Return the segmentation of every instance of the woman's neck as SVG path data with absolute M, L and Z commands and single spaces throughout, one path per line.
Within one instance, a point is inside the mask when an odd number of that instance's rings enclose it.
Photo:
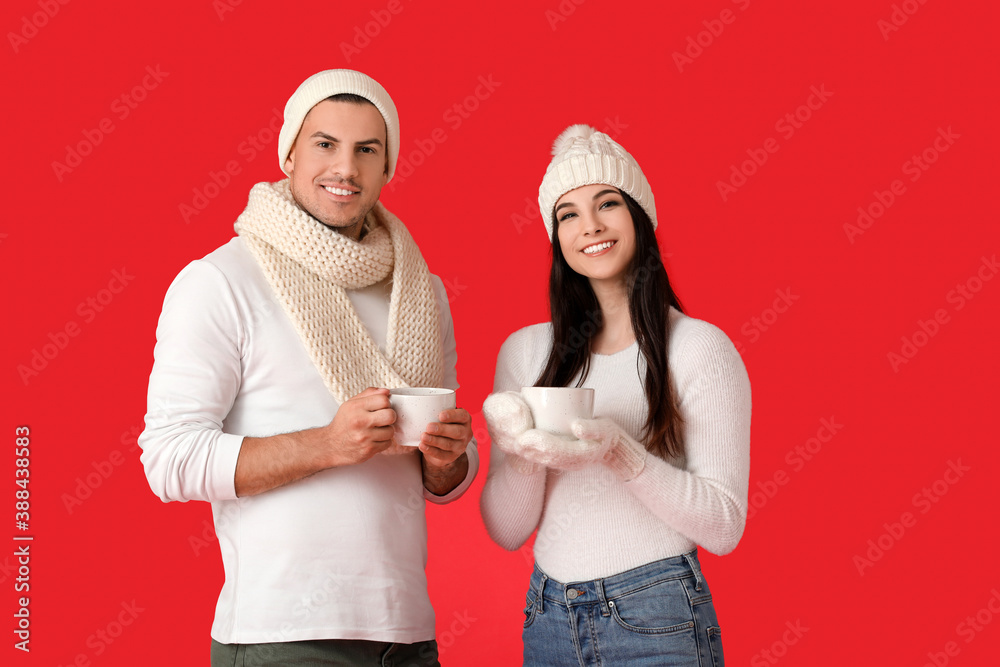
M 594 353 L 607 355 L 616 353 L 630 346 L 636 339 L 632 328 L 627 293 L 624 282 L 611 285 L 592 282 L 592 287 L 601 309 L 603 324 L 602 329 L 594 336 L 592 349 Z

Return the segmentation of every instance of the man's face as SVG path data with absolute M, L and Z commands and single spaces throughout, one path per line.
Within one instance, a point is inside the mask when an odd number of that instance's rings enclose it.
M 374 105 L 324 100 L 315 105 L 306 116 L 285 164 L 286 170 L 290 175 L 291 191 L 298 205 L 322 223 L 355 240 L 359 237 L 364 218 L 378 200 L 381 189 L 387 182 L 386 131 L 383 117 Z

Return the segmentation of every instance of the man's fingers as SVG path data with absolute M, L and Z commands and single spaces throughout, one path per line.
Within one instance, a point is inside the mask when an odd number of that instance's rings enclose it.
M 459 452 L 464 451 L 466 445 L 462 440 L 431 435 L 424 433 L 421 437 L 421 443 L 443 451 L 454 452 Z
M 462 440 L 468 431 L 467 425 L 460 424 L 442 423 L 429 423 L 424 431 L 430 435 L 457 440 Z
M 441 412 L 438 417 L 439 422 L 443 423 L 464 424 L 471 424 L 471 417 L 465 409 L 461 408 L 455 408 L 453 409 L 448 409 Z

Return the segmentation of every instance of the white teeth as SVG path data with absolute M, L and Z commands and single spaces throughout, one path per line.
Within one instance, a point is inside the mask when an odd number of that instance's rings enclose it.
M 336 195 L 345 196 L 355 194 L 353 191 L 346 190 L 334 187 L 323 186 L 329 192 Z
M 586 254 L 593 254 L 613 246 L 615 242 L 611 241 L 606 242 L 590 246 L 584 249 L 583 252 Z

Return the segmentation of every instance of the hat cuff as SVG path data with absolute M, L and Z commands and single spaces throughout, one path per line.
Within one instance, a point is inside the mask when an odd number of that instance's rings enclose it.
M 654 229 L 657 225 L 654 201 L 651 189 L 643 174 L 636 166 L 614 156 L 591 154 L 573 156 L 550 166 L 543 180 L 539 194 L 539 203 L 542 220 L 551 240 L 553 231 L 553 210 L 559 198 L 566 193 L 583 186 L 597 184 L 607 184 L 615 187 L 631 196 L 648 214 Z

